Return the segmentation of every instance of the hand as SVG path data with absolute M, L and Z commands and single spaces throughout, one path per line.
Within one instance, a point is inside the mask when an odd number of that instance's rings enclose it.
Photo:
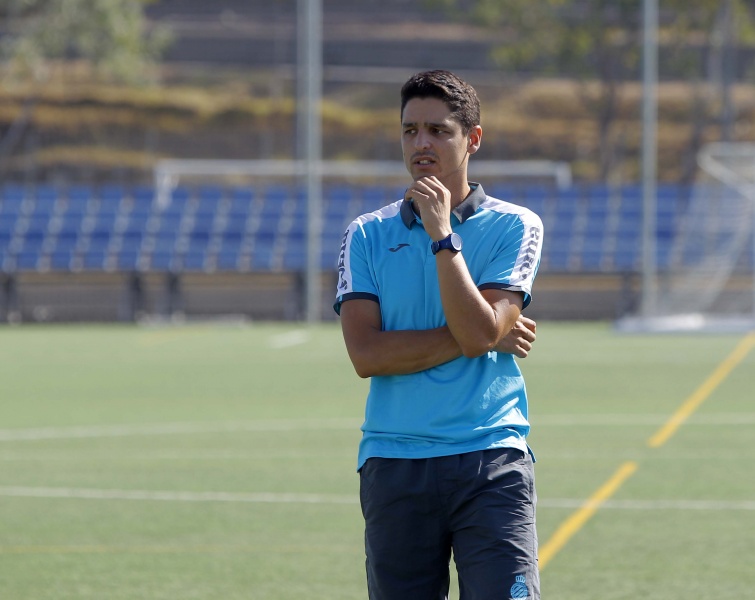
M 452 231 L 450 218 L 451 212 L 451 193 L 434 175 L 417 179 L 406 191 L 405 199 L 411 198 L 417 208 L 422 220 L 423 226 L 433 241 L 438 241 L 448 236 Z
M 497 352 L 512 354 L 520 358 L 526 358 L 531 350 L 532 346 L 536 339 L 536 322 L 520 314 L 514 326 L 504 338 L 499 342 L 495 348 Z

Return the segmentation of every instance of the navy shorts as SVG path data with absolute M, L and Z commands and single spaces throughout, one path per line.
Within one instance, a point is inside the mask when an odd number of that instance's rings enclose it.
M 458 574 L 461 600 L 536 600 L 540 599 L 535 516 L 536 500 L 533 463 L 530 455 L 517 449 L 503 448 L 428 459 L 399 459 L 369 458 L 360 471 L 360 495 L 365 524 L 365 538 L 367 581 L 370 600 L 446 600 L 449 592 L 449 565 L 452 552 Z

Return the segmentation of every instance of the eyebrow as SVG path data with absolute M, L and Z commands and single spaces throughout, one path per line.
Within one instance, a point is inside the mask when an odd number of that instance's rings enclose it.
M 411 127 L 416 127 L 422 125 L 426 127 L 441 128 L 447 127 L 449 126 L 447 122 L 428 122 L 424 123 L 412 122 L 402 122 L 402 128 Z

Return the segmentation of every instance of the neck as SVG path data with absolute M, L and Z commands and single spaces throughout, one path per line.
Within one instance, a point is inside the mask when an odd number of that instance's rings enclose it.
M 464 201 L 471 192 L 471 188 L 466 181 L 465 181 L 460 192 L 458 197 L 452 195 L 453 200 L 452 203 L 452 208 L 454 209 L 460 204 Z

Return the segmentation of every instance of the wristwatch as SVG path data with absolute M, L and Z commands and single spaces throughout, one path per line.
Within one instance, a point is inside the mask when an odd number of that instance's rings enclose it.
M 462 249 L 462 239 L 460 235 L 456 233 L 452 233 L 439 241 L 434 241 L 431 245 L 431 250 L 433 255 L 437 254 L 440 251 L 446 249 L 456 253 L 460 252 Z

